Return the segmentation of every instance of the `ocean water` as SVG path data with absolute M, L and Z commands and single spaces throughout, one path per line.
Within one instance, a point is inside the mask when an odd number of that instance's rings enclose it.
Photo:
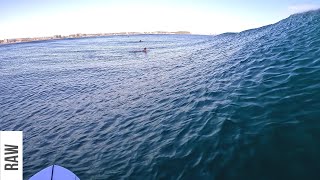
M 71 170 L 83 180 L 122 179 L 244 179 L 274 180 L 279 179 L 319 179 L 320 159 L 320 10 L 294 15 L 275 24 L 238 33 L 228 33 L 216 36 L 180 35 L 145 35 L 105 37 L 61 40 L 5 45 L 0 46 L 0 130 L 24 130 L 24 178 L 27 179 L 43 168 L 53 164 L 61 165 Z M 145 47 L 149 48 L 147 53 L 138 52 Z

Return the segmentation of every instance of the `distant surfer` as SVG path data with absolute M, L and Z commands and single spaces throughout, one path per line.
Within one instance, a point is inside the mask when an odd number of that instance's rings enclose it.
M 146 52 L 145 53 L 147 52 L 147 48 L 144 48 L 142 52 Z
M 143 50 L 130 51 L 134 53 L 140 53 L 138 52 L 142 53 L 141 52 L 147 53 L 147 48 L 143 48 Z
M 138 42 L 142 42 L 142 40 L 141 40 Z

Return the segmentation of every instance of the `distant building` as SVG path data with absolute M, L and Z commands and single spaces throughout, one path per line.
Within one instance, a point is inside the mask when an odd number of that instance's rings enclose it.
M 186 31 L 178 31 L 174 32 L 174 34 L 192 34 L 190 32 Z
M 54 35 L 54 38 L 62 38 L 62 36 L 60 35 Z

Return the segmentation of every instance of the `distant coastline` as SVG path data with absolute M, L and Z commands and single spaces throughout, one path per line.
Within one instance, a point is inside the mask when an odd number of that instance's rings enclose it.
M 124 35 L 134 35 L 153 34 L 191 34 L 190 32 L 186 31 L 166 32 L 168 31 L 155 31 L 153 32 L 126 32 L 110 33 L 106 33 L 88 34 L 84 34 L 80 33 L 76 34 L 72 34 L 65 36 L 61 35 L 57 35 L 45 37 L 41 37 L 25 38 L 16 38 L 0 40 L 0 44 L 10 44 L 17 43 L 30 42 L 37 41 L 56 40 L 63 39 L 76 38 L 95 37 L 109 36 Z

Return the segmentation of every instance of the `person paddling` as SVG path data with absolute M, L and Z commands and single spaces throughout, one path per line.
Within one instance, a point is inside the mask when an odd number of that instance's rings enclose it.
M 144 48 L 143 51 L 144 52 L 146 53 L 147 52 L 147 48 Z

